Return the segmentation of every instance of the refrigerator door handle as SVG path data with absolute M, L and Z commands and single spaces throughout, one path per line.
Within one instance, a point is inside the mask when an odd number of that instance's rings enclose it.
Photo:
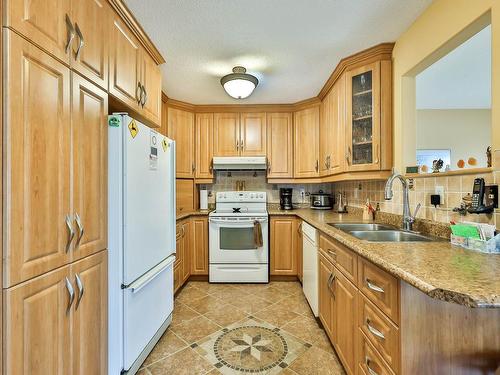
M 157 277 L 160 274 L 169 266 L 175 261 L 175 255 L 171 255 L 166 259 L 159 264 L 144 275 L 142 276 L 131 284 L 127 286 L 127 289 L 130 289 L 133 294 L 138 292 Z

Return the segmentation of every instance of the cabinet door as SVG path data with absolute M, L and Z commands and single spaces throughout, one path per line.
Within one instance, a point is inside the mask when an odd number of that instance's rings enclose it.
M 319 260 L 319 287 L 318 291 L 319 295 L 319 317 L 328 336 L 332 342 L 335 342 L 334 333 L 334 301 L 331 289 L 331 285 L 333 276 L 333 265 L 320 253 Z
M 70 171 L 71 149 L 70 126 L 70 73 L 69 69 L 13 32 L 4 30 L 7 55 L 5 88 L 8 95 L 4 95 L 4 133 L 6 145 L 4 150 L 5 174 L 5 222 L 10 224 L 5 227 L 5 287 L 9 286 L 59 267 L 69 262 L 71 252 L 69 231 L 66 222 L 66 217 L 72 213 L 70 198 Z
M 66 277 L 70 283 L 69 265 L 4 291 L 4 368 L 5 374 L 48 374 L 61 375 L 72 374 L 71 365 L 71 340 L 70 336 L 72 311 L 68 309 L 69 303 L 69 294 L 66 285 Z
M 266 113 L 241 113 L 240 144 L 241 156 L 266 156 L 266 145 L 267 141 L 266 132 L 267 129 L 266 124 Z
M 77 34 L 73 43 L 72 54 L 72 67 L 81 74 L 101 87 L 107 90 L 108 86 L 108 72 L 109 62 L 108 58 L 110 46 L 108 38 L 104 36 L 109 35 L 107 30 L 111 15 L 108 3 L 101 0 L 72 0 L 71 5 L 72 18 L 81 35 Z
M 267 116 L 267 153 L 268 165 L 267 178 L 293 178 L 293 125 L 291 113 L 269 113 Z
M 196 143 L 195 152 L 195 177 L 198 179 L 213 179 L 213 150 L 214 118 L 212 113 L 204 113 L 202 114 L 196 114 L 195 135 L 195 145 Z
M 341 77 L 335 84 L 322 102 L 320 118 L 320 133 L 319 137 L 320 141 L 320 176 L 327 176 L 341 172 L 341 158 L 344 144 L 343 139 L 344 116 L 343 101 L 343 80 Z
M 176 141 L 176 178 L 193 178 L 195 166 L 194 163 L 194 117 L 193 113 L 173 108 L 168 108 L 168 137 Z
M 334 312 L 336 336 L 336 345 L 337 353 L 342 362 L 347 373 L 350 374 L 355 374 L 355 362 L 356 358 L 355 354 L 356 346 L 357 324 L 357 288 L 346 278 L 340 272 L 334 269 L 335 279 L 333 283 L 335 299 L 335 308 Z
M 73 200 L 76 235 L 73 258 L 79 259 L 107 248 L 107 130 L 108 99 L 107 93 L 88 81 L 73 73 L 72 78 L 73 93 L 72 99 L 73 161 Z
M 348 165 L 348 170 L 352 171 L 367 170 L 380 170 L 380 61 L 375 63 L 350 71 L 346 73 L 347 124 L 347 129 L 346 139 L 347 149 L 346 158 Z
M 297 232 L 297 275 L 300 282 L 302 282 L 303 278 L 303 244 L 302 225 L 302 221 L 298 219 L 296 219 L 295 226 L 296 224 Z
M 124 23 L 116 16 L 110 26 L 109 61 L 109 93 L 114 96 L 133 109 L 139 110 L 139 99 L 141 95 L 140 85 L 139 87 L 141 71 L 140 61 L 142 50 L 138 41 Z
M 294 152 L 294 177 L 298 178 L 307 177 L 319 177 L 319 107 L 315 107 L 300 111 L 295 113 L 294 122 L 295 133 Z
M 75 300 L 73 307 L 72 340 L 73 344 L 73 375 L 99 374 L 107 374 L 107 255 L 107 251 L 103 251 L 97 254 L 74 263 L 71 267 L 72 280 L 75 287 Z
M 208 251 L 208 218 L 194 218 L 192 221 L 192 236 L 190 264 L 191 264 L 191 274 L 196 275 L 208 275 L 208 260 L 209 256 Z
M 214 156 L 238 156 L 240 149 L 240 117 L 238 113 L 216 113 L 214 116 Z
M 182 224 L 182 233 L 183 237 L 182 238 L 183 245 L 182 252 L 183 250 L 182 267 L 182 275 L 181 279 L 183 284 L 188 279 L 190 275 L 191 261 L 191 250 L 192 244 L 191 237 L 192 239 L 191 225 L 190 221 L 187 221 Z
M 159 127 L 161 126 L 161 88 L 162 78 L 160 68 L 146 51 L 142 49 L 142 67 L 141 84 L 144 86 L 142 111 L 145 117 L 149 119 L 151 123 Z
M 270 260 L 270 275 L 297 275 L 297 228 L 295 224 L 296 219 L 292 217 L 284 218 L 271 218 L 271 237 Z
M 181 213 L 190 212 L 194 211 L 194 197 L 195 189 L 193 180 L 188 180 L 176 179 L 176 211 L 178 214 Z
M 73 24 L 68 17 L 69 25 L 66 17 L 70 15 L 70 0 L 5 0 L 5 26 L 11 27 L 28 39 L 52 55 L 65 63 L 69 64 L 69 52 L 70 48 L 67 48 L 70 42 L 70 29 L 69 24 Z

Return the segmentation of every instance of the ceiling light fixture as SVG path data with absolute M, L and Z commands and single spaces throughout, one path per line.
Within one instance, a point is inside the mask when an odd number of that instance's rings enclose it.
M 237 66 L 232 69 L 233 73 L 227 75 L 221 78 L 221 84 L 228 95 L 234 98 L 239 99 L 244 99 L 251 95 L 254 90 L 258 84 L 258 79 L 254 76 L 246 73 L 246 68 L 239 66 Z

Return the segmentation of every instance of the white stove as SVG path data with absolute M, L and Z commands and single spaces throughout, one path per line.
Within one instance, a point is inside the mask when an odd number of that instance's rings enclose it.
M 269 264 L 268 238 L 269 226 L 267 208 L 267 197 L 266 192 L 234 191 L 218 192 L 216 196 L 216 210 L 209 214 L 209 282 L 218 282 L 267 283 L 269 279 L 268 262 Z M 261 233 L 262 243 L 255 239 Z

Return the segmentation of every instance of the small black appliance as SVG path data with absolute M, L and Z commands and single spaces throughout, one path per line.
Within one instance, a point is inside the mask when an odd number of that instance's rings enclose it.
M 293 208 L 292 199 L 292 195 L 293 189 L 291 188 L 280 188 L 280 209 L 285 210 L 292 210 Z

